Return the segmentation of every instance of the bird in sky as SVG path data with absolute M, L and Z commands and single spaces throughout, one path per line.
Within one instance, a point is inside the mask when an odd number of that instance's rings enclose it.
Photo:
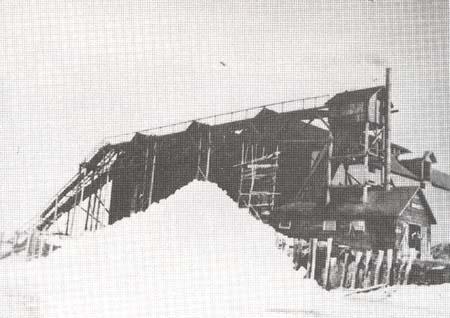
M 226 67 L 226 64 L 224 62 L 220 61 L 220 64 L 225 67 Z

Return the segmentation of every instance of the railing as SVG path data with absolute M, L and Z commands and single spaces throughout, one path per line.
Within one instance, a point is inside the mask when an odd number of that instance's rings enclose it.
M 140 133 L 152 135 L 161 136 L 181 132 L 187 129 L 192 122 L 197 122 L 209 125 L 218 125 L 236 121 L 249 119 L 254 117 L 263 109 L 267 109 L 281 113 L 299 110 L 305 110 L 319 108 L 323 108 L 326 101 L 330 98 L 330 94 L 298 99 L 296 99 L 262 105 L 245 109 L 228 112 L 190 120 L 166 125 L 158 126 L 138 131 L 105 137 L 96 147 L 89 158 L 93 156 L 99 149 L 108 144 L 112 145 L 130 141 L 136 133 Z

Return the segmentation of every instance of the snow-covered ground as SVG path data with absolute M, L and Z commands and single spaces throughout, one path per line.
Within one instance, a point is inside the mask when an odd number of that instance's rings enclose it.
M 292 269 L 291 260 L 275 247 L 275 234 L 272 228 L 256 221 L 249 215 L 238 209 L 233 201 L 214 184 L 194 181 L 167 199 L 151 206 L 147 212 L 134 215 L 111 226 L 73 240 L 47 258 L 28 262 L 19 257 L 7 259 L 1 262 L 0 287 L 0 317 L 131 317 L 381 317 L 449 317 L 450 313 L 446 301 L 450 296 L 450 285 L 423 287 L 411 286 L 390 288 L 366 294 L 348 295 L 348 289 L 328 292 L 318 287 L 314 281 L 302 279 L 302 275 Z

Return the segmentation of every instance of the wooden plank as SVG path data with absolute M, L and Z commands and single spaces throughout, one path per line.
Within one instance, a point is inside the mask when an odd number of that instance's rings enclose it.
M 310 278 L 315 279 L 316 261 L 317 251 L 317 247 L 318 239 L 316 238 L 314 238 L 312 242 L 312 247 L 311 256 L 312 254 L 311 263 L 311 274 Z
M 328 288 L 329 279 L 330 263 L 331 254 L 332 250 L 332 246 L 333 238 L 328 238 L 327 241 L 327 248 L 325 265 L 324 282 L 324 288 Z
M 362 253 L 361 251 L 357 251 L 355 259 L 354 264 L 355 265 L 352 272 L 351 288 L 354 289 L 356 288 L 356 279 L 358 271 L 358 267 L 362 257 Z
M 376 263 L 375 273 L 374 280 L 374 285 L 378 285 L 379 283 L 379 277 L 380 271 L 384 256 L 384 250 L 379 250 L 378 253 Z
M 386 279 L 385 283 L 389 285 L 391 284 L 391 276 L 393 257 L 393 251 L 392 249 L 388 249 L 387 252 L 387 262 L 386 275 Z
M 338 286 L 343 287 L 344 287 L 344 284 L 346 276 L 347 270 L 347 266 L 348 262 L 349 254 L 347 251 L 344 256 L 344 260 L 343 267 L 341 275 L 340 285 Z
M 367 288 L 357 289 L 353 291 L 346 293 L 346 296 L 349 296 L 354 294 L 367 293 L 371 291 L 374 291 L 379 289 L 384 288 L 388 286 L 387 284 L 379 284 Z

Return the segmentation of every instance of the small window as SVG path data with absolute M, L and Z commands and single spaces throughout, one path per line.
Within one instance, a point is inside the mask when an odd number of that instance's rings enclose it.
M 354 231 L 361 232 L 365 232 L 366 230 L 365 225 L 365 221 L 363 220 L 355 220 L 350 223 L 350 232 Z
M 336 221 L 334 220 L 325 220 L 323 223 L 323 231 L 336 231 Z
M 423 207 L 420 203 L 416 202 L 413 201 L 411 204 L 412 208 L 420 210 L 424 209 L 423 208 Z
M 285 229 L 290 230 L 291 228 L 291 221 L 289 220 L 288 222 L 284 221 L 282 221 L 280 222 L 278 227 L 281 229 Z

